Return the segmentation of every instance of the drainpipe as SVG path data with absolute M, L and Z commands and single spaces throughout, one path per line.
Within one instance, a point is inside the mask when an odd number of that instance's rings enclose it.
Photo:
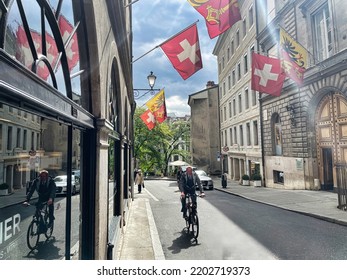
M 263 117 L 262 102 L 263 104 L 262 98 L 262 94 L 263 93 L 259 92 L 259 104 L 260 124 L 260 130 L 261 136 L 260 134 L 261 147 L 262 167 L 262 174 L 263 186 L 266 187 L 265 172 L 265 162 L 264 147 L 263 122 Z M 257 46 L 257 50 L 261 49 L 260 48 L 258 40 L 259 29 L 258 14 L 258 1 L 254 1 L 255 3 L 255 7 L 256 27 L 256 36 Z

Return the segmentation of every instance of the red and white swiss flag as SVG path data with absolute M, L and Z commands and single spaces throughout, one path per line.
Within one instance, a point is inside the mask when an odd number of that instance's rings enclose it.
M 202 68 L 202 62 L 199 41 L 198 33 L 196 23 L 190 27 L 186 29 L 162 44 L 160 46 L 172 64 L 175 69 L 177 70 L 181 77 L 185 80 Z
M 46 56 L 48 61 L 52 66 L 56 63 L 58 56 L 58 50 L 53 36 L 46 32 L 43 39 L 41 33 L 34 30 L 30 30 L 30 35 L 32 39 L 38 56 L 42 54 L 42 40 L 46 41 Z M 33 57 L 25 31 L 22 25 L 19 25 L 16 33 L 17 47 L 16 54 L 16 58 L 28 68 L 31 70 L 34 63 L 35 63 Z M 44 63 L 41 62 L 37 65 L 36 74 L 46 81 L 50 74 L 48 69 Z
M 66 53 L 68 61 L 69 67 L 70 72 L 76 66 L 79 61 L 79 51 L 78 46 L 77 33 L 75 33 L 66 47 Z M 74 28 L 70 22 L 63 16 L 61 15 L 59 18 L 58 22 L 61 34 L 64 44 L 67 41 L 71 34 Z
M 145 123 L 149 130 L 152 130 L 156 125 L 156 119 L 153 113 L 149 109 L 143 113 L 140 117 L 144 123 Z
M 254 53 L 253 52 L 252 59 L 252 73 L 251 88 L 262 93 L 266 93 L 275 96 L 280 96 L 283 85 L 284 79 L 285 79 L 285 75 L 281 66 L 281 59 L 272 58 Z

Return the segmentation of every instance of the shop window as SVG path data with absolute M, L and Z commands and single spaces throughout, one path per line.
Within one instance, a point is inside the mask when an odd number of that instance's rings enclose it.
M 67 169 L 71 160 L 72 170 L 80 170 L 80 133 L 79 129 L 74 129 L 70 138 L 68 133 L 69 127 L 60 123 L 35 115 L 41 121 L 33 123 L 31 115 L 26 119 L 20 118 L 11 126 L 7 126 L 15 116 L 9 114 L 8 106 L 4 104 L 6 110 L 0 111 L 0 147 L 3 139 L 7 139 L 7 144 L 10 151 L 0 151 L 0 179 L 9 186 L 12 199 L 20 198 L 14 204 L 5 204 L 6 199 L 0 199 L 0 260 L 42 259 L 51 260 L 63 259 L 67 253 L 77 259 L 79 258 L 78 245 L 80 241 L 80 197 L 81 185 L 80 177 L 71 177 L 71 194 L 66 193 Z M 30 182 L 37 177 L 40 170 L 48 170 L 50 176 L 56 181 L 57 189 L 57 195 L 55 199 L 54 216 L 54 228 L 52 237 L 47 240 L 44 236 L 40 237 L 39 254 L 33 253 L 27 246 L 26 233 L 33 216 L 38 193 L 34 192 L 30 202 L 34 205 L 30 207 L 23 207 L 21 203 L 26 194 Z M 65 234 L 67 227 L 71 233 L 69 243 L 71 247 L 70 252 L 66 252 L 66 242 L 68 238 Z M 32 149 L 35 147 L 34 138 L 37 142 L 40 137 L 42 138 L 40 149 Z M 67 213 L 67 199 L 71 195 L 71 212 Z M 68 141 L 72 141 L 71 159 L 68 151 Z M 19 145 L 23 149 L 19 152 L 11 150 Z M 71 223 L 67 224 L 67 214 L 71 217 Z M 57 178 L 66 178 L 64 181 Z M 6 207 L 6 211 L 2 211 L 4 207 Z M 30 152 L 26 149 L 31 147 Z

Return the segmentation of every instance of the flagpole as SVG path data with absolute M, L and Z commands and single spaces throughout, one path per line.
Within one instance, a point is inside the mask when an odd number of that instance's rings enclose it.
M 172 36 L 168 39 L 163 42 L 159 45 L 156 46 L 147 52 L 131 62 L 132 65 L 134 63 L 151 52 L 162 45 L 169 41 L 173 38 L 182 33 L 191 27 L 198 22 L 200 21 L 198 20 L 196 21 L 184 29 Z

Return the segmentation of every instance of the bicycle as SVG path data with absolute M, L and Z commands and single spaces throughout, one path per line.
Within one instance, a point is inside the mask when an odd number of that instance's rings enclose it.
M 36 210 L 32 220 L 28 228 L 27 233 L 27 244 L 29 248 L 29 249 L 33 250 L 38 247 L 39 242 L 40 238 L 40 235 L 44 234 L 47 241 L 52 235 L 54 226 L 54 222 L 52 220 L 52 224 L 49 228 L 48 226 L 49 222 L 49 213 L 48 206 L 47 202 L 40 204 L 36 204 Z M 25 206 L 29 206 L 31 204 L 27 203 L 24 203 Z
M 192 195 L 188 193 L 185 197 L 186 201 L 186 208 L 188 212 L 188 215 L 186 219 L 186 227 L 189 234 L 190 232 L 193 236 L 196 242 L 199 234 L 199 220 L 197 211 L 197 207 L 196 203 L 193 203 Z M 194 194 L 195 196 L 197 195 L 195 194 Z

